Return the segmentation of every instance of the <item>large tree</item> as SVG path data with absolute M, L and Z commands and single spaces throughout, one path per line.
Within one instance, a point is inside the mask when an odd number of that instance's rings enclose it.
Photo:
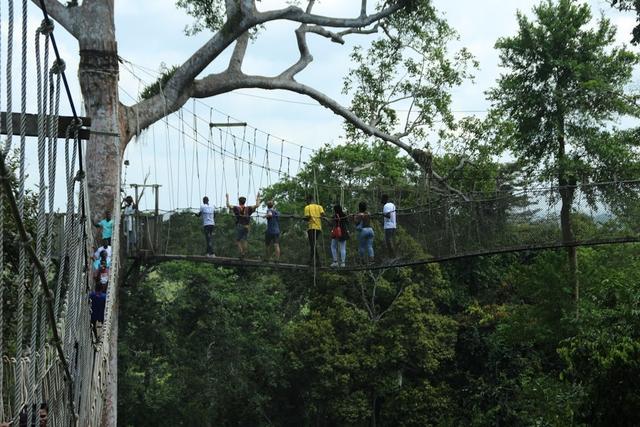
M 608 171 L 610 179 L 623 178 L 615 172 L 625 173 L 616 162 L 621 158 L 630 161 L 637 158 L 632 146 L 624 139 L 611 137 L 613 123 L 624 115 L 637 115 L 637 110 L 625 92 L 625 85 L 630 82 L 633 66 L 638 63 L 639 57 L 624 48 L 614 46 L 615 30 L 609 20 L 602 18 L 593 24 L 590 7 L 575 0 L 546 0 L 534 8 L 534 21 L 521 13 L 517 15 L 519 30 L 516 36 L 499 39 L 495 47 L 500 50 L 501 65 L 508 70 L 498 80 L 498 86 L 488 92 L 494 108 L 493 113 L 503 120 L 502 144 L 517 158 L 521 165 L 544 180 L 558 185 L 561 199 L 561 225 L 563 242 L 575 241 L 571 215 L 576 185 L 603 179 L 603 171 Z M 577 299 L 579 289 L 576 275 L 577 256 L 575 247 L 568 247 L 570 271 Z
M 87 174 L 93 220 L 101 216 L 105 210 L 119 210 L 117 198 L 120 185 L 121 161 L 123 152 L 136 134 L 180 108 L 188 99 L 211 97 L 242 88 L 282 89 L 307 95 L 339 115 L 362 131 L 405 149 L 416 159 L 424 159 L 424 153 L 403 142 L 403 134 L 391 134 L 366 121 L 316 88 L 300 82 L 296 78 L 313 60 L 307 41 L 309 33 L 342 44 L 347 36 L 365 36 L 383 29 L 393 34 L 402 31 L 410 33 L 422 28 L 440 25 L 429 0 L 396 0 L 374 1 L 362 0 L 354 6 L 354 17 L 325 16 L 313 13 L 316 0 L 308 0 L 287 6 L 283 0 L 283 7 L 260 11 L 257 0 L 180 0 L 176 3 L 197 19 L 190 31 L 211 31 L 211 37 L 194 53 L 165 77 L 163 87 L 135 105 L 125 105 L 119 100 L 118 85 L 119 66 L 117 37 L 114 21 L 115 0 L 98 0 L 70 1 L 66 5 L 57 0 L 44 0 L 50 16 L 78 40 L 80 55 L 78 76 L 87 115 L 92 119 L 92 135 L 86 151 L 86 163 L 91 165 Z M 261 31 L 268 31 L 267 24 L 276 21 L 286 21 L 300 24 L 294 33 L 299 51 L 299 59 L 275 76 L 250 75 L 243 72 L 243 62 L 251 37 L 259 37 Z M 222 72 L 203 75 L 204 70 L 228 49 L 232 49 L 231 58 Z M 111 399 L 106 407 L 113 407 Z M 113 416 L 107 423 L 115 423 Z M 41 0 L 32 0 L 37 6 Z

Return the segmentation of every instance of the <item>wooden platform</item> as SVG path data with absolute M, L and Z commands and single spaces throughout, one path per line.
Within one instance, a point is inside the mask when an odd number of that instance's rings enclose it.
M 324 266 L 316 268 L 315 270 L 341 272 L 375 270 L 415 266 L 427 264 L 444 262 L 482 256 L 488 256 L 509 253 L 532 251 L 560 249 L 568 247 L 593 246 L 614 244 L 635 243 L 640 242 L 640 236 L 627 236 L 623 237 L 599 239 L 578 240 L 568 243 L 557 242 L 531 245 L 518 245 L 487 250 L 482 250 L 451 254 L 446 256 L 434 257 L 419 259 L 396 259 L 377 264 L 363 265 L 349 265 L 345 267 L 335 268 Z M 143 252 L 130 257 L 143 262 L 163 262 L 175 260 L 179 260 L 206 263 L 216 265 L 233 267 L 264 268 L 283 270 L 306 270 L 313 271 L 313 267 L 305 264 L 295 264 L 283 262 L 267 262 L 256 259 L 246 259 L 223 257 L 214 257 L 191 255 L 167 254 L 155 254 L 148 252 Z

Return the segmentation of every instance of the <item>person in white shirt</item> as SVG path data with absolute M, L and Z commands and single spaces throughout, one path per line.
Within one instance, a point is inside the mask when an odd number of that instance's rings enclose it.
M 206 252 L 208 257 L 214 257 L 213 243 L 214 217 L 214 207 L 209 205 L 209 199 L 205 196 L 203 199 L 203 203 L 197 216 L 201 217 L 202 221 L 205 238 L 206 242 Z
M 383 222 L 386 248 L 390 257 L 395 258 L 396 255 L 394 241 L 395 233 L 397 228 L 396 215 L 396 206 L 389 199 L 388 195 L 385 194 L 381 196 L 381 202 L 383 205 Z
M 127 253 L 130 253 L 132 247 L 136 246 L 136 236 L 134 224 L 134 217 L 136 210 L 136 206 L 131 196 L 127 196 L 124 200 L 125 203 L 123 208 L 124 222 L 124 233 L 127 240 Z
M 112 250 L 111 246 L 107 243 L 106 239 L 105 239 L 102 246 L 98 247 L 94 254 L 94 258 L 95 260 L 99 260 L 101 255 L 101 252 L 106 252 L 109 259 L 112 257 Z

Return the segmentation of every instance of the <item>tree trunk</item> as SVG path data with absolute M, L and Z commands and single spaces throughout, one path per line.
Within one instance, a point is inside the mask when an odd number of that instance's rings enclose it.
M 104 217 L 105 211 L 112 211 L 114 220 L 114 234 L 119 232 L 119 216 L 120 202 L 119 197 L 122 154 L 126 141 L 119 136 L 124 126 L 120 119 L 120 105 L 118 95 L 119 67 L 113 15 L 114 0 L 104 0 L 99 2 L 85 2 L 83 6 L 83 26 L 79 40 L 80 54 L 79 79 L 86 115 L 92 119 L 91 129 L 92 133 L 84 154 L 89 204 L 92 216 L 86 219 L 95 223 Z M 110 374 L 106 381 L 102 419 L 104 426 L 115 427 L 117 423 L 117 373 L 118 301 L 114 300 L 110 346 Z M 112 264 L 120 263 L 117 249 L 113 254 Z M 94 228 L 94 242 L 98 242 L 98 229 Z M 119 284 L 119 277 L 111 277 L 115 284 Z M 111 298 L 117 298 L 117 287 Z M 118 268 L 113 275 L 117 276 Z
M 575 191 L 575 181 L 572 183 L 566 180 L 562 180 L 560 186 L 560 193 L 562 202 L 561 211 L 561 227 L 563 243 L 570 243 L 576 240 L 573 233 L 572 226 L 571 212 Z M 574 291 L 574 300 L 577 305 L 579 298 L 579 285 L 577 273 L 578 266 L 577 255 L 577 251 L 575 246 L 570 246 L 566 248 L 568 257 L 569 273 L 569 278 Z
M 571 213 L 577 181 L 573 176 L 568 177 L 567 168 L 567 161 L 565 151 L 565 128 L 564 115 L 560 114 L 558 129 L 559 136 L 558 141 L 558 156 L 557 160 L 558 168 L 558 178 L 559 190 L 562 202 L 561 209 L 561 223 L 562 243 L 569 244 L 575 241 L 575 237 L 573 233 Z M 576 306 L 576 310 L 578 309 L 579 295 L 578 266 L 577 251 L 575 246 L 567 246 L 566 249 L 568 257 L 569 273 L 569 279 L 574 291 L 574 299 Z M 559 106 L 558 111 L 564 111 Z

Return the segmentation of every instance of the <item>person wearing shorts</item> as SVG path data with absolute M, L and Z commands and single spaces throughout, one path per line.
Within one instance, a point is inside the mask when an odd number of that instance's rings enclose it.
M 232 206 L 229 201 L 229 195 L 226 193 L 226 205 L 234 213 L 236 220 L 236 242 L 239 252 L 240 258 L 244 258 L 246 254 L 248 246 L 248 242 L 247 242 L 250 225 L 250 217 L 256 210 L 260 203 L 260 195 L 259 192 L 256 196 L 256 204 L 251 206 L 246 205 L 246 197 L 238 197 L 239 205 Z

